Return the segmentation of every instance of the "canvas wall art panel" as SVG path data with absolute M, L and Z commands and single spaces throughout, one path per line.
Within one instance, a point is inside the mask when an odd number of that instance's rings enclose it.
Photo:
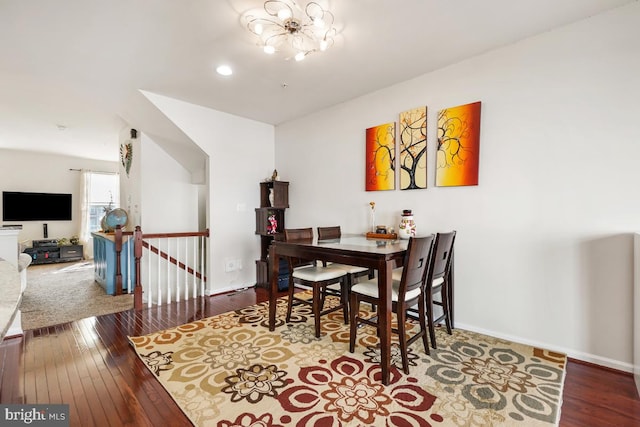
M 441 110 L 438 114 L 438 133 L 436 169 L 436 186 L 467 186 L 478 185 L 479 173 L 479 158 L 481 101 Z
M 427 142 L 426 138 L 427 126 L 427 107 L 425 106 L 400 113 L 399 118 L 399 138 L 400 150 L 399 159 L 400 189 L 402 190 L 427 188 Z
M 365 187 L 366 191 L 395 190 L 395 123 L 393 122 L 366 129 L 366 154 Z

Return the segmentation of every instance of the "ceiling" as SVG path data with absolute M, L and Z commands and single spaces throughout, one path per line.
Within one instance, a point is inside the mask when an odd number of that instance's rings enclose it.
M 76 0 L 0 0 L 0 148 L 44 151 L 95 159 L 116 161 L 118 157 L 118 133 L 129 124 L 174 146 L 188 139 L 146 100 L 140 91 L 149 91 L 275 125 L 549 30 L 631 2 L 636 0 L 381 0 L 331 0 L 330 4 L 340 33 L 334 46 L 326 52 L 313 54 L 301 62 L 264 54 L 241 24 L 241 14 L 262 4 L 255 0 L 118 0 L 98 1 Z M 228 78 L 217 75 L 214 68 L 223 63 L 233 66 L 234 74 Z

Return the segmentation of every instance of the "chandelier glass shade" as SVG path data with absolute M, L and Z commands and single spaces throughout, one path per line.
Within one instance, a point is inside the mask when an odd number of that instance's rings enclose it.
M 303 7 L 292 0 L 266 0 L 261 10 L 247 12 L 244 16 L 244 21 L 247 29 L 259 39 L 259 44 L 266 54 L 272 54 L 278 51 L 283 52 L 299 61 L 314 52 L 323 51 L 332 46 L 337 32 L 334 26 L 334 15 L 315 1 L 308 1 Z

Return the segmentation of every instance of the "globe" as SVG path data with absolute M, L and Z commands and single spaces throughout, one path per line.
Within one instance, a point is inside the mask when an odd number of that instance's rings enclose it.
M 109 211 L 105 216 L 105 224 L 109 230 L 105 231 L 110 231 L 115 230 L 119 224 L 123 229 L 125 227 L 128 221 L 128 216 L 127 212 L 123 209 L 119 208 L 116 208 Z

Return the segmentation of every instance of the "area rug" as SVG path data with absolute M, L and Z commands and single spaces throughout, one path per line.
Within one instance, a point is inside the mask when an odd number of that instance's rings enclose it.
M 192 422 L 196 426 L 445 426 L 541 426 L 558 425 L 566 359 L 563 355 L 459 329 L 449 336 L 443 328 L 438 328 L 438 349 L 426 355 L 420 341 L 410 348 L 410 375 L 402 373 L 398 346 L 392 346 L 391 384 L 384 386 L 380 383 L 379 352 L 375 330 L 367 326 L 359 329 L 355 353 L 348 352 L 349 330 L 338 311 L 322 317 L 322 338 L 315 338 L 312 315 L 307 307 L 296 307 L 291 322 L 285 325 L 286 299 L 278 299 L 278 326 L 273 333 L 267 329 L 268 305 L 264 303 L 147 335 L 128 338 L 138 355 Z
M 27 284 L 20 307 L 22 314 L 22 328 L 26 330 L 37 329 L 91 317 L 123 311 L 133 308 L 133 294 L 128 294 L 116 296 L 107 295 L 103 287 L 94 280 L 94 267 L 92 261 L 81 261 L 73 263 L 61 263 L 29 266 L 27 272 Z

